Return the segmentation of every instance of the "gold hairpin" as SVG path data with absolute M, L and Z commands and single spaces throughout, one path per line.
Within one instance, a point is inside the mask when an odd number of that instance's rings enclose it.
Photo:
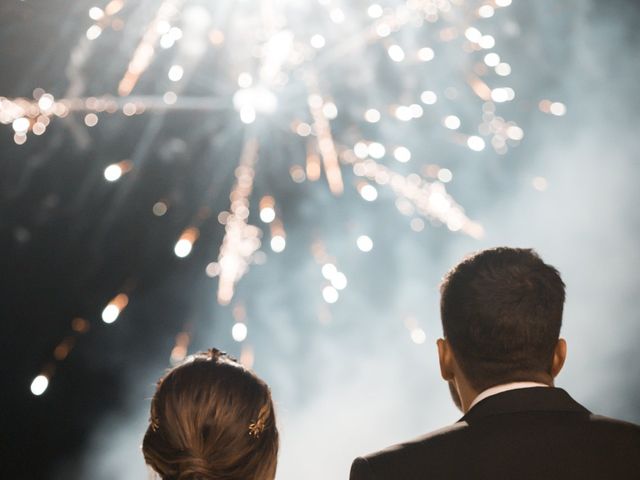
M 255 422 L 256 423 L 251 423 L 249 426 L 249 435 L 257 439 L 259 438 L 265 427 L 265 423 L 264 420 L 260 419 Z
M 249 425 L 249 435 L 255 438 L 259 438 L 266 426 L 267 418 L 269 414 L 270 409 L 268 404 L 265 404 L 259 411 L 257 420 Z
M 160 426 L 157 418 L 152 416 L 150 419 L 150 423 L 151 429 L 153 432 L 157 432 L 158 431 Z

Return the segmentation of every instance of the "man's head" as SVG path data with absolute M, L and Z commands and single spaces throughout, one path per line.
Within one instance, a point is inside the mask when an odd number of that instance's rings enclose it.
M 445 379 L 450 380 L 457 369 L 472 389 L 479 392 L 495 385 L 518 381 L 534 381 L 550 383 L 563 365 L 565 348 L 564 340 L 559 340 L 565 294 L 565 286 L 558 271 L 553 267 L 544 263 L 534 250 L 501 247 L 482 251 L 465 259 L 447 273 L 441 285 L 441 316 L 445 339 L 439 343 L 441 365 Z M 447 357 L 452 355 L 455 369 L 451 364 Z

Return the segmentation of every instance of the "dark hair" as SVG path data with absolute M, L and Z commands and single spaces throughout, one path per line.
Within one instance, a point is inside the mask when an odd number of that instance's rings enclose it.
M 275 421 L 275 415 L 269 387 L 253 373 L 224 353 L 213 349 L 194 355 L 185 363 L 171 370 L 158 382 L 157 389 L 151 403 L 150 423 L 144 437 L 142 449 L 146 463 L 154 469 L 163 480 L 245 480 L 273 480 L 275 474 L 279 439 Z
M 550 372 L 554 349 L 559 338 L 565 297 L 565 286 L 558 271 L 553 267 L 544 263 L 534 250 L 502 247 L 481 251 L 466 258 L 447 273 L 441 285 L 441 317 L 445 336 L 449 341 L 460 367 L 473 387 L 479 391 L 503 383 L 536 379 Z

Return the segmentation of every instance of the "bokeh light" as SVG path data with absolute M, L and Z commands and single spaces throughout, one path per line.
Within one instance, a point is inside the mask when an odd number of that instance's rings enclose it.
M 49 384 L 49 380 L 46 376 L 41 374 L 41 375 L 36 376 L 33 380 L 31 384 L 30 389 L 34 396 L 38 396 L 42 395 L 47 389 Z

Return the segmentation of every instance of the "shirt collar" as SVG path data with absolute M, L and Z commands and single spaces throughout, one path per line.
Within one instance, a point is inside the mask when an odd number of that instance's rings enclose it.
M 548 387 L 548 385 L 543 383 L 535 382 L 513 382 L 511 383 L 503 384 L 491 387 L 485 390 L 478 394 L 472 402 L 467 411 L 474 407 L 478 403 L 483 400 L 491 396 L 508 391 L 513 390 L 525 388 L 538 387 Z

